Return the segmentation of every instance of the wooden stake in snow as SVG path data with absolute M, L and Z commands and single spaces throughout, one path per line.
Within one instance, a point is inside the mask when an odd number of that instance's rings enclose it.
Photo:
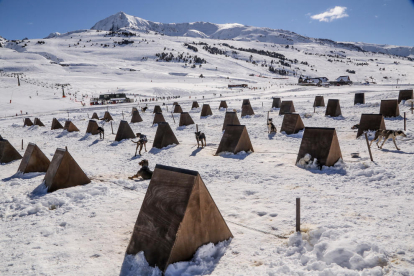
M 413 110 L 414 110 L 413 106 L 413 102 L 411 102 L 411 112 L 413 115 Z
M 371 161 L 373 162 L 374 161 L 372 155 L 368 139 L 367 132 L 364 132 L 367 145 Z
M 173 112 L 171 112 L 172 117 L 174 121 L 174 125 L 175 124 L 175 120 L 173 114 Z
M 122 110 L 123 121 L 124 119 L 124 114 Z
M 22 140 L 22 151 L 23 149 L 23 138 Z
M 166 105 L 167 113 L 168 111 L 168 105 Z
M 270 132 L 269 127 L 269 110 L 267 113 L 267 119 L 266 126 L 267 124 L 268 134 Z
M 198 132 L 198 124 L 196 124 L 196 132 Z
M 111 123 L 112 134 L 114 134 L 113 129 L 112 120 Z
M 296 198 L 296 232 L 300 232 L 300 198 Z
M 404 112 L 404 131 L 406 131 L 406 112 Z

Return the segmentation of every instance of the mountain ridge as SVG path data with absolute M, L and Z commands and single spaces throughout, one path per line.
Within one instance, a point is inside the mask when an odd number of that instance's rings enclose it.
M 121 11 L 104 19 L 97 22 L 90 30 L 113 31 L 125 30 L 138 31 L 151 31 L 160 33 L 169 36 L 180 36 L 198 38 L 207 38 L 225 40 L 248 41 L 254 41 L 281 44 L 292 45 L 299 43 L 313 43 L 325 45 L 328 44 L 333 46 L 350 50 L 373 52 L 409 57 L 410 56 L 414 57 L 414 47 L 404 46 L 384 45 L 360 42 L 339 42 L 328 39 L 307 37 L 288 30 L 277 29 L 273 29 L 265 27 L 255 27 L 236 23 L 218 24 L 200 21 L 189 23 L 164 23 L 154 22 L 137 17 L 129 15 Z

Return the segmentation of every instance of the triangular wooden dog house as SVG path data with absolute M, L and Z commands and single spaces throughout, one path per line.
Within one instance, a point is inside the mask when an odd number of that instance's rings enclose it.
M 162 110 L 160 106 L 159 105 L 155 105 L 154 108 L 153 113 L 162 113 Z
M 34 121 L 34 125 L 40 126 L 43 127 L 45 126 L 41 121 L 39 118 L 35 118 Z
M 156 124 L 163 122 L 165 122 L 165 121 L 164 117 L 162 113 L 156 113 L 154 116 L 153 125 Z
M 241 151 L 245 151 L 246 152 L 250 151 L 255 152 L 252 145 L 245 125 L 227 125 L 226 127 L 218 148 L 216 152 L 216 156 L 217 155 L 222 152 L 231 152 L 235 154 Z
M 108 111 L 106 111 L 103 118 L 101 119 L 108 122 L 109 121 L 113 120 L 112 116 L 111 115 Z
M 298 133 L 299 131 L 304 129 L 304 125 L 302 120 L 299 114 L 295 114 L 289 113 L 291 114 L 285 114 L 283 120 L 280 132 L 284 131 L 287 135 Z
M 21 159 L 22 157 L 18 151 L 12 146 L 8 140 L 1 138 L 0 139 L 0 164 L 12 162 L 12 161 Z
M 236 112 L 226 112 L 223 125 L 222 130 L 225 130 L 226 126 L 229 125 L 240 125 L 240 123 L 238 119 L 237 114 Z
M 89 133 L 93 135 L 99 134 L 98 127 L 99 127 L 96 121 L 94 120 L 89 120 L 88 126 L 86 132 L 87 133 Z
M 189 113 L 187 112 L 182 112 L 180 116 L 180 119 L 179 126 L 185 126 L 189 125 L 194 124 L 194 122 L 191 117 Z
M 18 172 L 26 173 L 35 172 L 47 172 L 48 168 L 50 164 L 50 161 L 46 156 L 39 148 L 36 144 L 30 142 L 26 149 L 25 153 L 18 169 Z
M 294 113 L 295 111 L 295 110 L 294 106 L 293 101 L 282 101 L 280 106 L 279 115 L 282 115 L 288 113 Z
M 325 116 L 336 117 L 343 115 L 341 113 L 341 111 L 340 104 L 338 99 L 329 99 L 328 102 L 326 110 Z
M 198 172 L 171 167 L 164 166 L 157 164 L 150 182 L 137 219 L 126 253 L 134 255 L 142 251 L 150 266 L 157 267 L 164 273 L 169 264 L 190 260 L 200 246 L 210 243 L 215 244 L 233 237 L 231 232 Z
M 159 122 L 158 125 L 157 129 L 153 143 L 153 147 L 160 149 L 168 146 L 172 144 L 176 144 L 178 145 L 179 143 L 174 133 L 171 128 L 167 122 Z
M 72 122 L 68 120 L 68 121 L 65 122 L 64 130 L 67 130 L 69 132 L 79 131 L 79 130 Z
M 94 119 L 99 120 L 99 118 L 96 112 L 94 112 L 91 119 Z
M 400 115 L 399 108 L 398 100 L 396 99 L 392 99 L 390 100 L 381 100 L 380 110 L 380 114 L 381 114 L 385 117 L 397 117 Z
M 63 127 L 60 123 L 56 118 L 53 118 L 52 124 L 51 126 L 51 130 L 59 129 L 63 129 Z
M 132 107 L 131 115 L 135 114 L 134 113 L 134 112 L 138 112 L 138 109 L 136 107 Z
M 272 107 L 273 108 L 280 108 L 281 104 L 281 98 L 273 98 Z
M 410 89 L 406 90 L 400 90 L 399 93 L 398 102 L 399 104 L 402 100 L 406 101 L 405 100 L 413 99 L 413 89 Z
M 317 107 L 325 107 L 324 98 L 323 96 L 315 96 L 314 105 L 312 106 Z
M 242 117 L 250 115 L 254 115 L 254 112 L 251 106 L 249 99 L 245 99 L 243 100 L 241 116 Z
M 33 123 L 30 118 L 25 118 L 24 121 L 24 126 L 32 126 L 33 124 Z
M 197 101 L 193 101 L 192 105 L 192 109 L 197 108 L 199 108 L 199 105 Z
M 241 117 L 252 115 L 254 115 L 255 114 L 251 106 L 252 105 L 243 105 L 242 108 Z
M 127 121 L 121 120 L 116 136 L 115 141 L 120 141 L 124 139 L 132 139 L 136 137 L 130 126 Z
M 176 105 L 175 104 L 173 113 L 182 113 L 183 112 L 181 106 L 180 105 Z
M 384 118 L 382 114 L 362 114 L 361 117 L 356 138 L 357 138 L 363 134 L 364 132 L 369 130 L 374 131 L 381 129 L 384 130 L 386 129 L 385 124 Z
M 363 93 L 355 93 L 354 98 L 354 105 L 359 104 L 365 104 L 365 94 Z
M 203 104 L 203 105 L 200 117 L 204 117 L 206 116 L 213 115 L 213 113 L 212 112 L 209 104 Z
M 173 106 L 178 105 L 178 102 L 173 102 Z
M 250 105 L 250 103 L 249 99 L 243 99 L 242 106 L 245 105 Z
M 226 101 L 221 101 L 219 106 L 219 110 L 222 108 L 227 109 L 228 107 Z
M 141 121 L 143 121 L 138 111 L 134 111 L 131 118 L 131 123 L 143 122 Z
M 341 157 L 342 159 L 341 151 L 335 128 L 324 128 L 306 127 L 304 133 L 300 147 L 296 162 L 297 163 L 307 154 L 311 154 L 311 160 L 317 159 L 319 166 L 333 166 Z
M 70 154 L 69 152 L 64 149 L 60 149 L 58 148 L 55 153 L 48 169 L 45 176 L 44 181 L 45 185 L 49 189 L 46 191 L 51 192 L 55 191 L 59 189 L 67 188 L 90 183 L 90 180 Z

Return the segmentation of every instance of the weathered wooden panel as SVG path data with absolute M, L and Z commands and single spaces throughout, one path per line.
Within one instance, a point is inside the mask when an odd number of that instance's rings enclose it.
M 316 158 L 319 164 L 327 166 L 332 166 L 342 157 L 338 139 L 334 128 L 324 128 L 306 127 L 304 133 L 297 158 L 296 163 L 307 154 L 311 154 L 312 160 Z
M 362 114 L 361 117 L 357 134 L 356 138 L 357 138 L 363 134 L 364 132 L 369 130 L 374 131 L 381 129 L 386 130 L 384 118 L 382 114 Z
M 380 114 L 381 114 L 385 117 L 397 117 L 400 115 L 399 108 L 398 100 L 396 99 L 392 99 L 390 100 L 381 100 L 380 110 Z
M 47 172 L 48 168 L 50 164 L 50 161 L 46 156 L 39 148 L 36 144 L 30 143 L 29 144 L 26 149 L 25 153 L 18 169 L 18 172 L 26 173 L 35 172 Z

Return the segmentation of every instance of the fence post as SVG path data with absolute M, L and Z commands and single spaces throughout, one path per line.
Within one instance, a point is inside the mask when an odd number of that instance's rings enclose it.
M 404 112 L 404 131 L 406 131 L 406 112 Z
M 373 162 L 374 161 L 372 155 L 370 147 L 368 140 L 368 137 L 366 132 L 364 132 L 365 137 L 369 153 L 371 161 Z
M 296 198 L 296 232 L 300 232 L 300 198 Z

